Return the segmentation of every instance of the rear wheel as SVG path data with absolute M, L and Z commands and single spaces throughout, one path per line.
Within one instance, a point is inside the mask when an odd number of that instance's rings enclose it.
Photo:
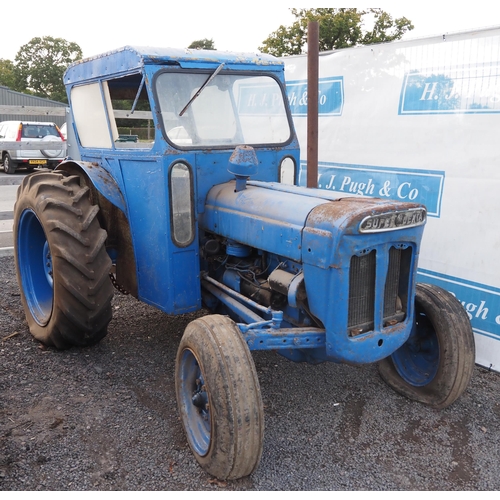
M 3 165 L 5 173 L 10 174 L 14 174 L 16 170 L 16 163 L 12 161 L 11 157 L 9 153 L 5 153 L 3 160 Z
M 434 408 L 441 409 L 450 405 L 464 392 L 468 385 L 473 372 L 475 361 L 475 347 L 472 329 L 466 312 L 457 299 L 448 292 L 433 285 L 419 283 L 417 286 L 415 308 L 415 322 L 410 336 L 407 342 L 391 356 L 381 361 L 379 365 L 379 370 L 382 377 L 393 389 L 409 398 L 423 403 Z
M 97 220 L 98 207 L 90 203 L 88 186 L 81 187 L 79 176 L 69 176 L 63 172 L 45 172 L 35 173 L 25 178 L 19 189 L 14 211 L 14 236 L 16 271 L 21 291 L 21 297 L 30 331 L 35 338 L 46 344 L 61 349 L 73 346 L 86 346 L 96 343 L 107 334 L 107 326 L 112 317 L 111 304 L 113 289 L 109 276 L 111 262 L 104 245 L 107 235 Z
M 176 387 L 178 407 L 189 445 L 197 460 L 204 470 L 221 480 L 241 478 L 250 474 L 258 467 L 262 451 L 264 425 L 263 406 L 255 366 L 249 350 L 236 324 L 226 316 L 212 315 L 195 320 L 187 326 L 179 347 L 176 362 Z

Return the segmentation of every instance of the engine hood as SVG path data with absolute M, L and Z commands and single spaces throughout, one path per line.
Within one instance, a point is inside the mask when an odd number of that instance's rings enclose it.
M 425 224 L 425 207 L 419 204 L 395 202 L 390 200 L 362 197 L 339 197 L 330 191 L 254 181 L 248 182 L 246 189 L 236 192 L 235 181 L 213 186 L 207 196 L 204 213 L 200 214 L 200 228 L 247 245 L 287 257 L 298 262 L 308 261 L 312 257 L 313 249 L 306 243 L 312 239 L 325 242 L 332 251 L 342 234 L 356 234 L 392 231 Z M 324 246 L 321 254 L 325 257 Z M 322 265 L 328 265 L 326 261 Z

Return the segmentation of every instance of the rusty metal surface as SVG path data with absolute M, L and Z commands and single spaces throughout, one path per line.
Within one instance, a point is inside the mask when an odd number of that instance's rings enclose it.
M 98 216 L 101 226 L 108 232 L 107 246 L 115 250 L 117 255 L 115 265 L 116 282 L 121 288 L 126 289 L 133 297 L 138 297 L 138 289 L 135 257 L 129 223 L 124 212 L 99 190 L 94 183 L 96 179 L 108 186 L 108 189 L 119 190 L 113 180 L 97 163 L 68 161 L 61 164 L 57 170 L 65 171 L 73 175 L 77 175 L 81 178 L 81 182 L 91 188 L 91 202 L 99 206 L 100 210 Z
M 71 64 L 66 71 L 63 78 L 65 84 L 74 83 L 85 79 L 94 78 L 115 73 L 119 74 L 123 71 L 123 67 L 133 70 L 139 71 L 147 64 L 174 64 L 184 67 L 199 67 L 204 64 L 209 67 L 225 62 L 229 67 L 239 67 L 247 65 L 265 66 L 267 70 L 283 72 L 284 62 L 267 54 L 218 52 L 209 50 L 197 50 L 138 46 L 126 46 L 116 50 L 86 58 Z
M 308 26 L 308 79 L 307 90 L 308 94 L 307 105 L 307 187 L 313 188 L 317 188 L 318 170 L 318 103 L 319 91 L 318 87 L 319 71 L 319 25 L 317 21 L 309 21 Z
M 385 200 L 377 198 L 350 197 L 340 199 L 334 202 L 318 205 L 310 214 L 308 218 L 308 227 L 315 228 L 328 229 L 333 220 L 338 221 L 338 228 L 357 227 L 366 216 L 386 213 L 394 211 L 403 211 L 413 209 L 425 208 L 422 204 L 401 202 L 389 200 Z

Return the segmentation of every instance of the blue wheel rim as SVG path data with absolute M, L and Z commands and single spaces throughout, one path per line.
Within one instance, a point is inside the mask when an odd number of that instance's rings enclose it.
M 21 284 L 27 305 L 34 320 L 41 326 L 45 326 L 48 322 L 52 313 L 53 301 L 53 280 L 52 259 L 48 243 L 42 226 L 35 213 L 31 210 L 25 210 L 22 214 L 18 223 L 17 252 Z
M 186 433 L 189 442 L 194 452 L 200 456 L 206 455 L 209 451 L 211 434 L 211 420 L 208 394 L 206 390 L 204 378 L 199 364 L 193 352 L 189 349 L 185 349 L 182 354 L 180 362 L 179 377 L 180 390 L 179 393 L 180 404 L 183 409 L 183 416 Z
M 438 338 L 430 321 L 426 315 L 417 311 L 414 325 L 408 341 L 392 355 L 393 362 L 397 371 L 404 381 L 413 386 L 420 387 L 426 386 L 433 380 L 437 373 L 440 359 Z

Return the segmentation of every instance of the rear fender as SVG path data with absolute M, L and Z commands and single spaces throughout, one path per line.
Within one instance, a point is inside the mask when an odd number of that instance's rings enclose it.
M 110 173 L 96 163 L 82 161 L 66 160 L 57 167 L 57 170 L 63 170 L 68 172 L 77 174 L 83 171 L 91 182 L 95 189 L 111 203 L 118 208 L 126 215 L 126 207 L 124 198 L 117 183 Z
M 116 282 L 136 298 L 138 294 L 136 267 L 136 262 L 133 248 L 129 221 L 128 220 L 125 201 L 122 193 L 117 183 L 110 173 L 95 163 L 82 161 L 67 160 L 59 164 L 55 170 L 64 171 L 72 175 L 78 175 L 90 189 L 92 203 L 98 205 L 100 209 L 98 217 L 102 227 L 107 230 L 108 236 L 106 246 L 115 266 Z

